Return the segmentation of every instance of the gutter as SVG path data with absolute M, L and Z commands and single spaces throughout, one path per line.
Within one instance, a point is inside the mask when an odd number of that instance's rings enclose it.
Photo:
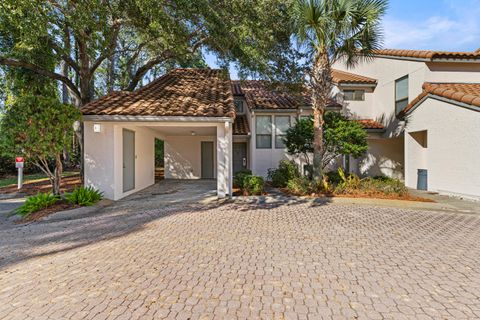
M 226 122 L 233 123 L 234 119 L 230 117 L 203 117 L 181 116 L 145 116 L 111 115 L 83 115 L 82 117 L 84 121 L 92 121 L 115 122 L 179 122 L 217 122 L 222 123 Z
M 371 88 L 376 88 L 377 84 L 359 83 L 344 83 L 340 82 L 337 86 L 342 87 L 354 87 Z

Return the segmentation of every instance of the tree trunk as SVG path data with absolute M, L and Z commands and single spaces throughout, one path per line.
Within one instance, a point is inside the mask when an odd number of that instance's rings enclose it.
M 323 136 L 324 115 L 326 107 L 328 103 L 332 88 L 331 77 L 331 68 L 329 58 L 327 52 L 318 52 L 315 57 L 314 63 L 312 69 L 311 82 L 314 125 L 314 141 L 313 145 L 314 149 L 313 156 L 313 180 L 319 184 L 322 180 L 322 167 L 324 151 Z
M 107 85 L 107 92 L 110 93 L 114 91 L 115 77 L 115 55 L 112 55 L 108 60 L 108 66 Z
M 53 186 L 53 194 L 56 195 L 60 195 L 61 180 L 62 178 L 63 167 L 61 159 L 60 154 L 57 154 L 55 160 L 55 165 L 53 181 L 52 188 Z

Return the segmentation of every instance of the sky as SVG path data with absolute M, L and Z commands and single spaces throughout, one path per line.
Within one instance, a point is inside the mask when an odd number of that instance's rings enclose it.
M 384 42 L 384 48 L 397 49 L 436 50 L 449 51 L 473 51 L 480 48 L 480 0 L 390 0 L 388 10 L 383 20 Z M 204 55 L 208 65 L 213 68 L 218 66 L 215 62 L 215 57 L 211 55 Z M 238 78 L 236 70 L 233 65 L 230 70 L 232 80 Z

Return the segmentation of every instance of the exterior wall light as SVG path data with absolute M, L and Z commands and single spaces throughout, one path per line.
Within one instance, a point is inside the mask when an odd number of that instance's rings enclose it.
M 101 131 L 101 124 L 97 123 L 96 122 L 93 126 L 93 131 L 96 133 L 100 133 Z

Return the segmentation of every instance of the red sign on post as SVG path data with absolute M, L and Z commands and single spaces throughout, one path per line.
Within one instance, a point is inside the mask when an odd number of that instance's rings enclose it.
M 15 162 L 24 162 L 24 158 L 22 157 L 16 157 L 15 160 Z

